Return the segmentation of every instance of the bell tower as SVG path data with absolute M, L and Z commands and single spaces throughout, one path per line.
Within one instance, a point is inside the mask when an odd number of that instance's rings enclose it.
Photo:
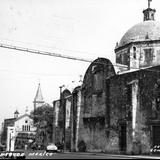
M 14 118 L 18 119 L 17 118 L 19 117 L 19 113 L 17 109 L 14 113 Z
M 44 103 L 45 103 L 42 95 L 40 83 L 38 84 L 38 88 L 36 94 L 36 95 L 33 102 L 34 106 L 34 110 L 38 107 L 42 106 Z

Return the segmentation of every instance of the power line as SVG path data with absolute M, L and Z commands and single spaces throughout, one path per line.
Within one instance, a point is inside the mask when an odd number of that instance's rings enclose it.
M 53 52 L 41 51 L 33 49 L 26 48 L 17 46 L 10 45 L 4 44 L 3 45 L 1 42 L 0 47 L 10 49 L 21 51 L 26 52 L 37 54 L 51 56 L 63 58 L 74 60 L 88 62 L 92 62 L 92 60 L 82 58 L 76 57 L 65 55 L 54 53 Z
M 68 59 L 80 61 L 92 63 L 94 60 L 88 59 L 77 57 L 70 56 L 56 53 L 52 52 L 44 51 L 37 50 L 35 49 L 31 49 L 23 47 L 15 46 L 16 45 L 11 45 L 0 43 L 0 47 L 10 49 L 21 51 L 26 52 L 37 54 L 42 55 L 44 55 L 58 57 Z M 122 68 L 126 68 L 128 67 L 123 65 L 117 64 L 113 64 L 113 66 L 122 67 Z M 93 63 L 103 64 L 107 65 L 107 64 L 100 62 L 95 62 Z M 110 65 L 109 63 L 108 65 Z
M 52 49 L 60 50 L 61 51 L 72 52 L 76 53 L 74 52 L 78 53 L 90 55 L 94 55 L 93 54 L 95 55 L 95 53 L 87 52 L 78 50 L 64 49 L 63 48 L 61 49 L 56 47 L 45 45 L 39 44 L 35 43 L 37 44 L 29 42 L 24 42 L 16 40 L 7 39 L 7 38 L 0 37 L 1 40 L 7 41 L 9 41 L 4 43 L 9 43 L 7 42 L 11 43 L 14 42 L 25 45 L 28 44 L 26 45 L 30 45 L 34 46 L 32 45 L 39 47 L 46 47 Z
M 27 52 L 35 54 L 44 55 L 57 57 L 62 58 L 73 60 L 86 62 L 93 63 L 93 62 L 99 64 L 108 65 L 112 65 L 118 67 L 124 68 L 127 69 L 128 67 L 128 66 L 117 64 L 108 64 L 100 62 L 94 62 L 94 60 L 87 59 L 83 58 L 70 56 L 56 53 L 52 52 L 42 51 L 34 49 L 31 49 L 23 47 L 16 46 L 12 45 L 8 45 L 6 44 L 0 43 L 0 47 L 10 49 L 16 50 L 20 51 Z M 134 67 L 130 68 L 131 69 L 143 70 L 145 69 L 149 71 L 158 72 L 159 74 L 159 71 L 155 71 L 148 68 L 132 68 Z

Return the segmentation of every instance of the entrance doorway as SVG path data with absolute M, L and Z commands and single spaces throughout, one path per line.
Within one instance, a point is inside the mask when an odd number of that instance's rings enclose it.
M 125 152 L 126 150 L 127 145 L 126 140 L 126 125 L 124 124 L 122 125 L 120 125 L 120 134 L 119 141 L 120 151 Z
M 152 141 L 153 147 L 157 145 L 159 145 L 160 147 L 160 126 L 156 125 L 158 126 L 152 126 L 152 133 L 153 137 Z

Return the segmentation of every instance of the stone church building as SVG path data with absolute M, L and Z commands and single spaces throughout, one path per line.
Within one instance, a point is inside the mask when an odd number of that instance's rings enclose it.
M 151 154 L 150 150 L 155 146 L 160 144 L 160 23 L 156 21 L 154 17 L 156 10 L 150 7 L 150 0 L 148 0 L 148 8 L 143 11 L 144 17 L 142 22 L 132 27 L 126 32 L 120 41 L 116 46 L 115 50 L 116 60 L 116 65 L 113 65 L 107 58 L 99 58 L 92 62 L 88 68 L 85 74 L 82 86 L 78 86 L 78 91 L 71 93 L 71 114 L 70 118 L 71 150 L 80 152 L 83 147 L 86 151 L 101 151 L 109 153 L 143 154 Z

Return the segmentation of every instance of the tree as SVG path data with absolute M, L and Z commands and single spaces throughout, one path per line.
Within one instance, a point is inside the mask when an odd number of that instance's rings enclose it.
M 34 121 L 34 125 L 35 125 L 37 129 L 36 133 L 35 140 L 36 145 L 40 145 L 42 148 L 42 150 L 44 146 L 45 148 L 47 144 L 51 142 L 52 142 L 53 128 L 53 107 L 51 105 L 47 104 L 45 104 L 40 107 L 36 108 L 31 114 L 32 118 L 33 116 Z

